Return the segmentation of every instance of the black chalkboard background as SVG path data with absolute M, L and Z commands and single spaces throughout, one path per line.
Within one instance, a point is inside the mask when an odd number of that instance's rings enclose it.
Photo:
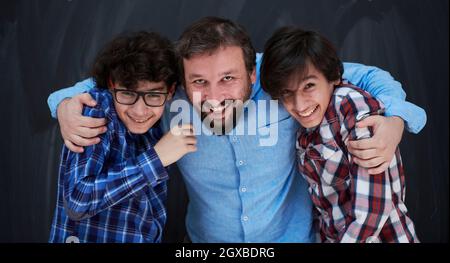
M 378 66 L 388 71 L 403 84 L 409 100 L 424 108 L 428 115 L 427 125 L 418 136 L 405 133 L 401 147 L 407 178 L 407 204 L 421 240 L 425 242 L 448 242 L 448 171 L 449 149 L 448 100 L 449 80 L 448 1 L 372 0 L 303 0 L 281 1 L 268 0 L 250 1 L 239 0 L 217 1 L 132 1 L 112 0 L 92 1 L 72 0 L 8 1 L 0 0 L 0 124 L 0 205 L 0 242 L 46 242 L 55 204 L 58 162 L 62 143 L 57 122 L 51 118 L 45 101 L 50 93 L 86 77 L 89 66 L 100 47 L 115 35 L 123 31 L 147 29 L 155 30 L 175 40 L 186 26 L 203 16 L 212 15 L 234 19 L 247 28 L 258 51 L 262 50 L 264 43 L 278 26 L 293 24 L 319 31 L 329 37 L 338 47 L 343 60 Z M 169 189 L 169 215 L 165 236 L 166 243 L 182 241 L 184 234 L 184 216 L 187 199 L 183 183 L 177 171 L 173 169 Z

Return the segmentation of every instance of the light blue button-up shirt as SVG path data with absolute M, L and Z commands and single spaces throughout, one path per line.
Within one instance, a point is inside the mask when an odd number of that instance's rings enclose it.
M 197 151 L 186 155 L 177 162 L 188 191 L 189 201 L 186 218 L 186 227 L 192 242 L 313 242 L 312 223 L 312 206 L 307 189 L 307 184 L 298 172 L 295 154 L 295 138 L 298 124 L 280 104 L 278 108 L 278 117 L 272 120 L 268 114 L 265 121 L 257 121 L 256 135 L 240 135 L 235 129 L 225 136 L 210 136 L 203 134 L 197 135 Z M 375 67 L 368 67 L 360 64 L 344 63 L 344 78 L 368 91 L 380 100 L 386 105 L 386 116 L 396 115 L 403 118 L 409 131 L 416 133 L 422 129 L 426 121 L 425 110 L 405 101 L 405 94 L 398 82 L 394 81 L 390 74 Z M 259 70 L 262 54 L 257 54 L 257 80 L 252 89 L 251 100 L 266 103 L 266 109 L 260 108 L 260 104 L 256 103 L 257 107 L 255 111 L 249 110 L 239 119 L 237 127 L 256 119 L 259 111 L 269 109 L 270 96 L 263 91 L 259 82 Z M 184 90 L 179 87 L 171 103 L 166 103 L 166 110 L 161 121 L 163 128 L 167 131 L 173 116 L 181 116 L 194 123 L 201 123 L 199 115 L 192 109 L 192 104 L 187 104 L 190 111 L 170 112 L 170 107 L 177 99 L 187 100 Z M 96 84 L 89 78 L 71 88 L 58 91 L 50 95 L 48 102 L 53 116 L 56 117 L 56 108 L 61 100 L 86 91 Z M 261 146 L 261 139 L 266 136 L 263 130 L 271 127 L 274 124 L 278 131 L 277 142 L 272 146 Z

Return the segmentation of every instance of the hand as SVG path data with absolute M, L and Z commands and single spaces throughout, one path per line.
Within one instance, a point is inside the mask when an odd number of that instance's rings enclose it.
M 354 156 L 354 162 L 360 166 L 370 169 L 367 171 L 371 174 L 378 174 L 384 172 L 388 167 L 393 158 L 398 145 L 401 140 L 404 128 L 404 123 L 402 119 L 398 117 L 369 116 L 356 124 L 357 128 L 362 128 L 372 126 L 373 128 L 373 134 L 372 138 L 358 140 L 349 142 L 348 147 L 349 152 Z
M 85 93 L 84 94 L 78 95 L 70 99 L 63 100 L 59 105 L 57 109 L 58 122 L 59 122 L 61 134 L 64 140 L 65 145 L 72 151 L 75 152 L 80 153 L 84 151 L 82 146 L 87 146 L 99 143 L 100 139 L 98 135 L 106 132 L 106 119 L 102 118 L 94 118 L 82 116 L 83 105 L 94 107 L 96 103 L 89 94 Z
M 181 157 L 190 152 L 194 152 L 197 150 L 196 143 L 196 139 L 194 133 L 193 128 L 191 124 L 185 124 L 185 125 L 173 127 L 169 132 L 164 135 L 154 147 L 154 149 L 158 155 L 164 167 L 165 167 L 175 162 L 181 158 Z

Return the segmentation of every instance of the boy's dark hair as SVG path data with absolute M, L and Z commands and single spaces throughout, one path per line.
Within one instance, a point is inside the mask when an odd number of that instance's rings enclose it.
M 261 74 L 260 78 L 263 89 L 274 98 L 278 99 L 283 89 L 285 89 L 290 81 L 301 79 L 306 74 L 308 63 L 312 65 L 325 76 L 328 81 L 341 80 L 343 72 L 343 65 L 341 61 L 338 57 L 335 49 L 331 42 L 317 33 L 312 31 L 307 31 L 294 27 L 282 27 L 275 32 L 265 44 L 264 53 L 261 66 Z
M 126 33 L 117 37 L 107 44 L 98 54 L 93 65 L 91 73 L 98 88 L 109 88 L 109 79 L 113 83 L 118 83 L 128 89 L 136 89 L 139 81 L 146 81 L 157 82 L 164 81 L 169 88 L 174 83 L 178 80 L 177 63 L 174 48 L 170 40 L 154 32 L 139 31 L 141 32 Z
M 181 79 L 184 85 L 184 76 L 183 59 L 190 59 L 193 55 L 203 54 L 207 52 L 212 53 L 221 47 L 232 46 L 237 46 L 242 48 L 245 63 L 247 71 L 251 73 L 255 65 L 256 53 L 249 36 L 244 27 L 230 20 L 217 17 L 204 17 L 191 25 L 183 32 L 176 45 L 180 75 Z

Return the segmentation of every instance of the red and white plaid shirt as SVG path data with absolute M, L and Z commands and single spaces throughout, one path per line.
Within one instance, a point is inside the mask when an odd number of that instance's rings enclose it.
M 369 94 L 361 89 L 351 85 L 345 84 L 336 88 L 331 98 L 330 104 L 320 125 L 313 129 L 299 129 L 297 144 L 300 171 L 309 184 L 309 190 L 314 206 L 315 225 L 321 242 L 419 242 L 415 232 L 414 225 L 407 213 L 407 209 L 404 203 L 405 197 L 405 185 L 403 168 L 400 153 L 398 148 L 387 170 L 381 174 L 370 175 L 367 169 L 359 166 L 354 162 L 346 147 L 349 140 L 368 138 L 372 136 L 371 128 L 356 128 L 355 123 L 370 115 L 382 114 L 384 106 Z

